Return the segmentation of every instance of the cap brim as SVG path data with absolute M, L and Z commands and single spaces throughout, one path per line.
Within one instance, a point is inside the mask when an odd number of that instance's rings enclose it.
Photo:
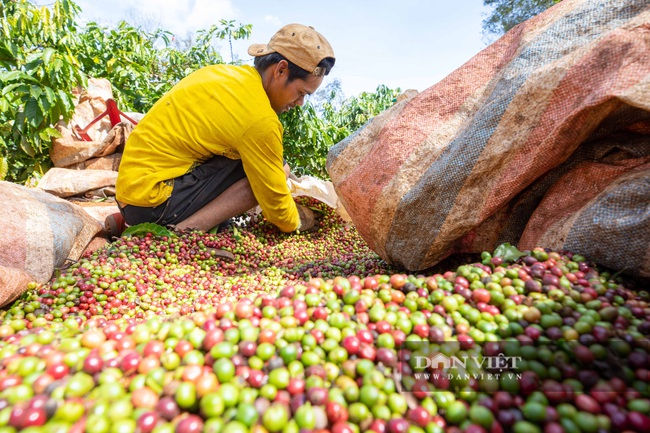
M 248 49 L 248 54 L 255 57 L 263 56 L 269 54 L 273 53 L 276 51 L 272 49 L 266 44 L 252 44 Z

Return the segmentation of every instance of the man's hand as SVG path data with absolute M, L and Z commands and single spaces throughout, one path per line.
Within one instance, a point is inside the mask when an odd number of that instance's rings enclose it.
M 319 226 L 314 211 L 306 207 L 301 205 L 297 205 L 297 207 L 300 218 L 301 223 L 298 229 L 301 232 L 312 232 L 318 230 Z

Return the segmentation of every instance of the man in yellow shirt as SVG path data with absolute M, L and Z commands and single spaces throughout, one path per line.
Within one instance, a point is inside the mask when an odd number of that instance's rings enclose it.
M 316 91 L 335 63 L 333 50 L 325 38 L 311 27 L 298 24 L 290 24 L 280 29 L 267 44 L 253 44 L 247 52 L 254 57 L 254 66 L 214 65 L 203 68 L 187 76 L 156 102 L 128 138 L 120 165 L 116 186 L 116 197 L 121 214 L 128 225 L 151 222 L 180 229 L 196 229 L 206 231 L 258 205 L 266 219 L 283 231 L 308 230 L 315 224 L 312 210 L 295 204 L 286 182 L 290 167 L 284 163 L 282 141 L 283 129 L 277 115 L 304 103 L 304 98 Z

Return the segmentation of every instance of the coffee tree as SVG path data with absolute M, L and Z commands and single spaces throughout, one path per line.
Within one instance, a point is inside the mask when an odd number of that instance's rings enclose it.
M 56 1 L 51 9 L 35 6 L 25 0 L 12 0 L 0 5 L 0 115 L 0 178 L 23 182 L 29 173 L 47 170 L 47 153 L 52 137 L 58 134 L 52 126 L 62 117 L 67 118 L 74 110 L 74 103 L 70 92 L 73 87 L 84 84 L 86 80 L 74 51 L 77 45 L 78 36 L 74 22 L 79 11 L 78 5 L 67 1 Z
M 122 21 L 112 29 L 91 22 L 82 28 L 76 23 L 80 9 L 73 1 L 57 0 L 49 7 L 35 5 L 26 0 L 13 0 L 0 4 L 0 178 L 16 182 L 23 182 L 35 175 L 43 174 L 50 166 L 49 152 L 52 138 L 59 135 L 54 126 L 60 119 L 68 120 L 74 111 L 75 102 L 72 91 L 79 86 L 86 86 L 88 77 L 105 78 L 111 82 L 115 99 L 122 110 L 145 112 L 172 86 L 190 72 L 208 64 L 222 63 L 222 58 L 213 46 L 214 39 L 221 39 L 219 26 L 197 32 L 196 39 L 185 47 L 181 46 L 171 33 L 161 30 L 147 32 Z
M 281 119 L 285 128 L 284 140 L 285 156 L 294 171 L 298 174 L 307 174 L 323 178 L 329 178 L 325 168 L 327 153 L 330 146 L 337 143 L 352 134 L 372 118 L 383 111 L 394 103 L 396 96 L 400 93 L 400 89 L 390 89 L 383 85 L 378 86 L 375 92 L 363 92 L 357 96 L 346 99 L 340 105 L 335 102 L 342 93 L 339 85 L 334 84 L 331 89 L 326 89 L 321 100 L 307 103 L 302 107 L 298 107 L 282 115 Z

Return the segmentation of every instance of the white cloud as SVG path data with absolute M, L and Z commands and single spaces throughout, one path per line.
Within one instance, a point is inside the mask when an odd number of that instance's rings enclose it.
M 218 24 L 220 19 L 235 19 L 236 13 L 231 0 L 140 0 L 136 3 L 131 0 L 113 0 L 111 9 L 114 16 L 106 16 L 96 15 L 99 10 L 98 6 L 86 0 L 79 2 L 83 9 L 97 18 L 102 18 L 106 20 L 112 20 L 121 19 L 128 15 L 131 24 L 139 24 L 148 23 L 182 36 L 189 32 L 194 32 L 200 29 L 207 29 L 213 25 Z
M 191 2 L 191 7 L 189 11 L 185 11 L 184 22 L 179 22 L 179 28 L 206 29 L 213 25 L 218 24 L 220 19 L 225 19 L 230 20 L 235 18 L 236 14 L 232 4 L 231 0 L 196 0 Z M 170 21 L 178 21 L 178 17 L 170 16 Z M 167 0 L 166 3 L 177 3 L 179 0 Z M 160 0 L 150 0 L 155 6 Z M 187 0 L 181 3 L 188 3 Z
M 278 28 L 282 26 L 282 22 L 281 21 L 278 17 L 271 15 L 268 15 L 264 16 L 264 22 L 268 23 L 277 27 L 279 27 Z

